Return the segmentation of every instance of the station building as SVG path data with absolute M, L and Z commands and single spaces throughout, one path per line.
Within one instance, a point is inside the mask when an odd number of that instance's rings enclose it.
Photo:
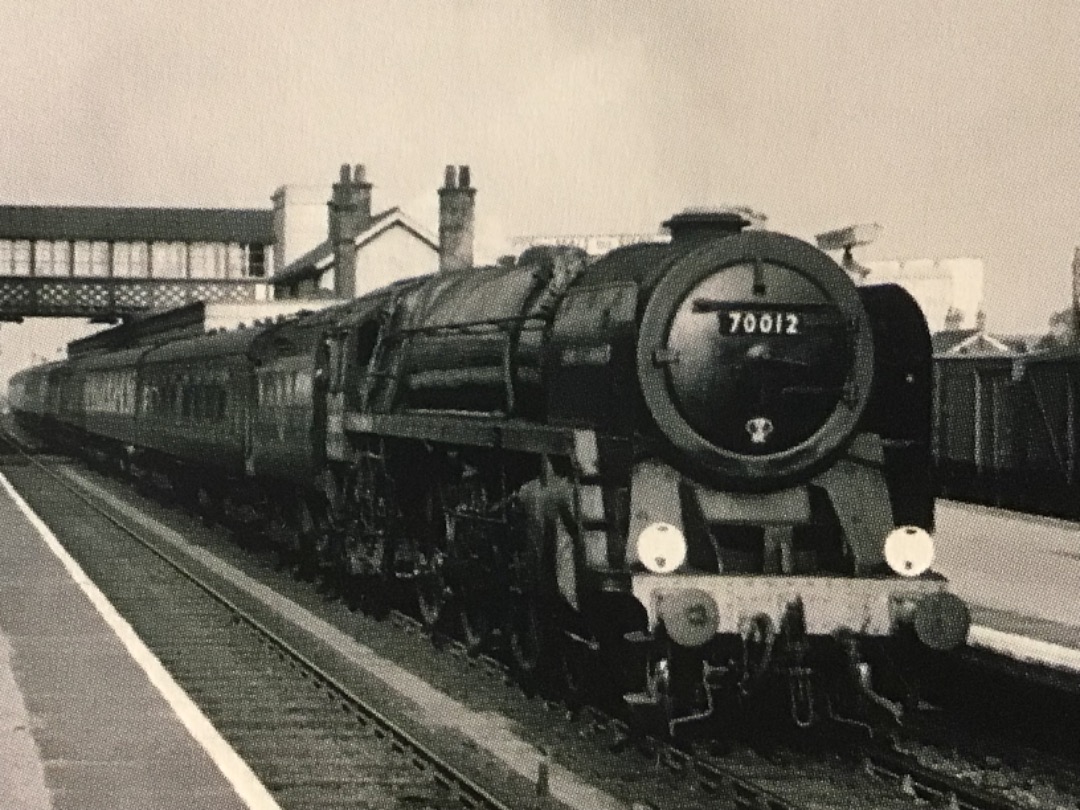
M 165 335 L 190 336 L 208 331 L 251 327 L 303 311 L 309 311 L 346 301 L 399 280 L 440 271 L 472 268 L 476 189 L 471 187 L 469 167 L 448 166 L 439 195 L 439 234 L 437 238 L 397 207 L 374 213 L 365 167 L 342 165 L 338 182 L 329 188 L 314 186 L 283 186 L 273 195 L 272 238 L 267 239 L 263 256 L 269 258 L 273 272 L 259 271 L 271 293 L 258 301 L 239 304 L 198 300 L 179 306 L 135 314 L 116 326 L 69 344 L 69 354 L 149 344 Z
M 274 195 L 275 268 L 271 281 L 275 300 L 323 299 L 348 300 L 401 279 L 430 273 L 455 263 L 452 254 L 456 247 L 459 264 L 471 265 L 475 189 L 471 187 L 468 167 L 448 167 L 444 185 L 440 190 L 440 234 L 435 236 L 397 206 L 377 212 L 372 207 L 372 184 L 367 180 L 365 166 L 343 166 L 334 187 L 282 186 Z
M 125 321 L 203 302 L 223 311 L 232 308 L 281 315 L 283 302 L 349 300 L 395 281 L 440 270 L 473 266 L 474 195 L 468 166 L 447 167 L 444 186 L 439 189 L 439 233 L 434 235 L 398 207 L 375 211 L 364 166 L 344 166 L 333 186 L 281 186 L 272 197 L 272 209 L 158 208 L 0 205 L 0 320 L 19 321 L 28 317 L 79 317 L 101 322 Z M 207 321 L 250 320 L 251 316 L 231 313 Z

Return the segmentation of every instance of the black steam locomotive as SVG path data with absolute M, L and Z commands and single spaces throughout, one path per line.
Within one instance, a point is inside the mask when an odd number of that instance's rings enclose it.
M 346 594 L 377 609 L 407 592 L 431 627 L 453 627 L 476 649 L 500 644 L 525 675 L 611 688 L 638 712 L 661 717 L 671 729 L 716 713 L 724 698 L 779 694 L 797 723 L 808 724 L 841 701 L 855 699 L 899 713 L 899 705 L 881 694 L 875 661 L 904 662 L 922 645 L 947 650 L 966 641 L 968 609 L 929 568 L 932 559 L 931 352 L 925 321 L 913 300 L 897 286 L 859 287 L 826 254 L 790 236 L 745 228 L 749 220 L 737 211 L 683 213 L 669 220 L 672 242 L 626 246 L 594 260 L 571 248 L 533 248 L 511 263 L 405 280 L 351 302 L 270 325 L 82 356 L 21 372 L 11 383 L 12 406 L 24 424 L 170 490 L 210 514 L 252 526 L 307 567 L 332 571 Z

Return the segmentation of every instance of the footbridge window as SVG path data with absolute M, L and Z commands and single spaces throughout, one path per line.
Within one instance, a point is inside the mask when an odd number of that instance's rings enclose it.
M 143 278 L 149 274 L 148 244 L 136 242 L 132 243 L 118 242 L 113 244 L 113 275 L 117 277 L 130 278 Z
M 69 242 L 63 241 L 37 241 L 34 245 L 34 265 L 35 275 L 44 276 L 69 276 L 71 271 L 71 246 Z
M 11 267 L 11 274 L 17 276 L 27 276 L 31 275 L 31 242 L 23 240 L 18 240 L 10 243 L 12 252 Z

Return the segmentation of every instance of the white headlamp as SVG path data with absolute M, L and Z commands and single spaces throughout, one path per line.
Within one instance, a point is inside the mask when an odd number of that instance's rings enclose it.
M 934 542 L 930 535 L 922 528 L 911 526 L 903 526 L 894 530 L 887 535 L 884 546 L 885 559 L 892 570 L 901 576 L 916 577 L 929 570 L 934 558 Z
M 657 522 L 649 525 L 638 535 L 636 548 L 639 560 L 649 571 L 659 574 L 671 573 L 676 570 L 685 562 L 687 551 L 687 543 L 681 530 L 672 524 Z

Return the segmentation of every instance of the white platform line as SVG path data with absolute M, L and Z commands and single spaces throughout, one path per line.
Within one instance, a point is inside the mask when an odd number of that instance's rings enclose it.
M 1073 672 L 1080 672 L 1080 649 L 1071 648 L 979 625 L 972 625 L 969 631 L 968 641 L 970 645 L 985 649 L 1025 662 Z
M 138 636 L 130 625 L 116 610 L 101 591 L 89 578 L 80 566 L 63 547 L 49 528 L 16 491 L 4 475 L 0 472 L 0 483 L 96 609 L 152 683 L 162 695 L 193 738 L 201 745 L 244 803 L 252 810 L 281 810 L 279 805 L 247 764 L 228 743 Z

